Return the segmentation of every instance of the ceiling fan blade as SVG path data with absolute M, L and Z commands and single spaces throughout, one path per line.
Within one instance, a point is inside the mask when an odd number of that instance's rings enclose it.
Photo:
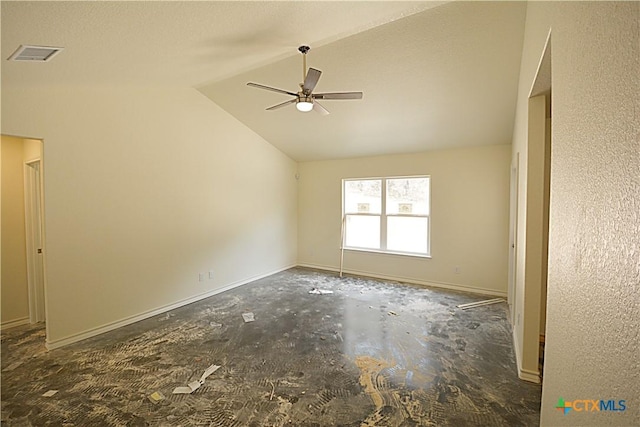
M 314 99 L 325 99 L 329 100 L 344 99 L 362 99 L 364 93 L 360 92 L 339 92 L 335 93 L 323 93 L 313 94 Z
M 305 80 L 303 84 L 303 92 L 307 94 L 311 93 L 317 84 L 322 72 L 319 70 L 313 68 L 309 68 Z
M 289 100 L 279 104 L 266 108 L 266 110 L 275 110 L 283 107 L 296 102 L 297 101 L 297 97 L 293 99 Z
M 255 83 L 251 82 L 248 82 L 247 85 L 249 86 L 271 91 L 279 93 L 287 94 L 293 96 L 297 96 L 297 94 L 295 93 L 276 88 Z
M 313 106 L 313 110 L 321 114 L 322 115 L 326 115 L 330 114 L 329 111 L 316 101 L 314 101 Z

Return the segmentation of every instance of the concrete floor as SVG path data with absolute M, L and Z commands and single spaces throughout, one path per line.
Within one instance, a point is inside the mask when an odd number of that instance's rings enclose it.
M 46 352 L 43 326 L 14 328 L 2 332 L 1 421 L 5 426 L 147 426 L 520 426 L 539 425 L 541 387 L 518 380 L 506 304 L 491 305 L 463 311 L 455 305 L 485 299 L 481 296 L 354 277 L 338 278 L 335 274 L 294 268 L 210 298 L 64 348 Z M 199 378 L 210 364 L 222 365 L 192 394 L 173 395 L 171 390 Z M 332 290 L 334 294 L 316 295 L 307 293 L 314 288 Z M 245 324 L 241 314 L 253 311 L 256 321 Z M 154 404 L 147 396 L 159 391 L 165 398 Z M 47 390 L 59 390 L 53 397 L 42 397 Z

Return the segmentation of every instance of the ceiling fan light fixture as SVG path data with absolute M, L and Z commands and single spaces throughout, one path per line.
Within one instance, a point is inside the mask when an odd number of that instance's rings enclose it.
M 304 112 L 308 112 L 312 110 L 313 108 L 313 101 L 301 100 L 296 103 L 296 107 L 299 111 Z

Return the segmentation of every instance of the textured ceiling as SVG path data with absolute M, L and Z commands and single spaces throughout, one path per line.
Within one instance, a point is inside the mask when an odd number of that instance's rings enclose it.
M 287 96 L 246 86 L 246 82 L 251 81 L 297 92 L 302 76 L 300 54 L 200 88 L 202 92 L 260 135 L 297 160 L 307 160 L 416 152 L 428 150 L 477 145 L 511 143 L 524 24 L 525 3 L 517 2 L 486 3 L 482 2 L 453 2 L 380 26 L 310 51 L 308 55 L 308 65 L 323 71 L 316 92 L 364 91 L 364 98 L 358 101 L 320 101 L 332 113 L 325 117 L 314 112 L 300 113 L 292 106 L 273 111 L 264 111 L 266 107 L 288 100 Z
M 321 2 L 277 1 L 273 2 L 215 1 L 33 1 L 2 1 L 2 84 L 13 85 L 166 85 L 193 86 L 220 79 L 295 54 L 295 49 L 302 43 L 323 44 L 439 4 L 427 2 Z M 64 51 L 48 65 L 16 63 L 4 61 L 21 44 L 34 44 L 65 47 Z
M 275 146 L 298 161 L 410 152 L 475 145 L 509 143 L 511 139 L 526 6 L 525 2 L 402 2 L 394 1 L 320 2 L 306 1 L 286 2 L 24 2 L 2 1 L 2 87 L 46 85 L 81 86 L 133 85 L 194 87 Z M 332 112 L 329 116 L 298 112 L 293 105 L 277 111 L 264 111 L 266 107 L 285 101 L 287 96 L 247 87 L 248 80 L 296 92 L 302 75 L 301 59 L 296 49 L 303 43 L 311 46 L 307 64 L 324 71 L 316 91 L 364 91 L 363 101 L 326 101 L 322 104 Z M 35 44 L 66 47 L 64 51 L 48 64 L 5 62 L 19 44 Z

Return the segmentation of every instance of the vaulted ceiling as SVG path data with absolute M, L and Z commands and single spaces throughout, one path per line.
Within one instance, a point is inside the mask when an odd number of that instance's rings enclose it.
M 509 143 L 512 135 L 526 4 L 522 2 L 440 2 L 358 1 L 352 2 L 310 1 L 242 2 L 237 1 L 159 2 L 2 2 L 2 86 L 161 86 L 194 87 L 262 137 L 297 161 L 413 152 L 476 145 Z M 245 86 L 251 81 L 297 93 L 302 77 L 301 57 L 296 48 L 303 44 L 311 45 L 306 64 L 323 71 L 315 92 L 364 91 L 363 100 L 323 101 L 331 115 L 298 112 L 293 105 L 272 112 L 264 109 L 287 100 L 287 96 Z M 5 61 L 21 43 L 65 47 L 64 51 L 49 63 L 21 63 Z

